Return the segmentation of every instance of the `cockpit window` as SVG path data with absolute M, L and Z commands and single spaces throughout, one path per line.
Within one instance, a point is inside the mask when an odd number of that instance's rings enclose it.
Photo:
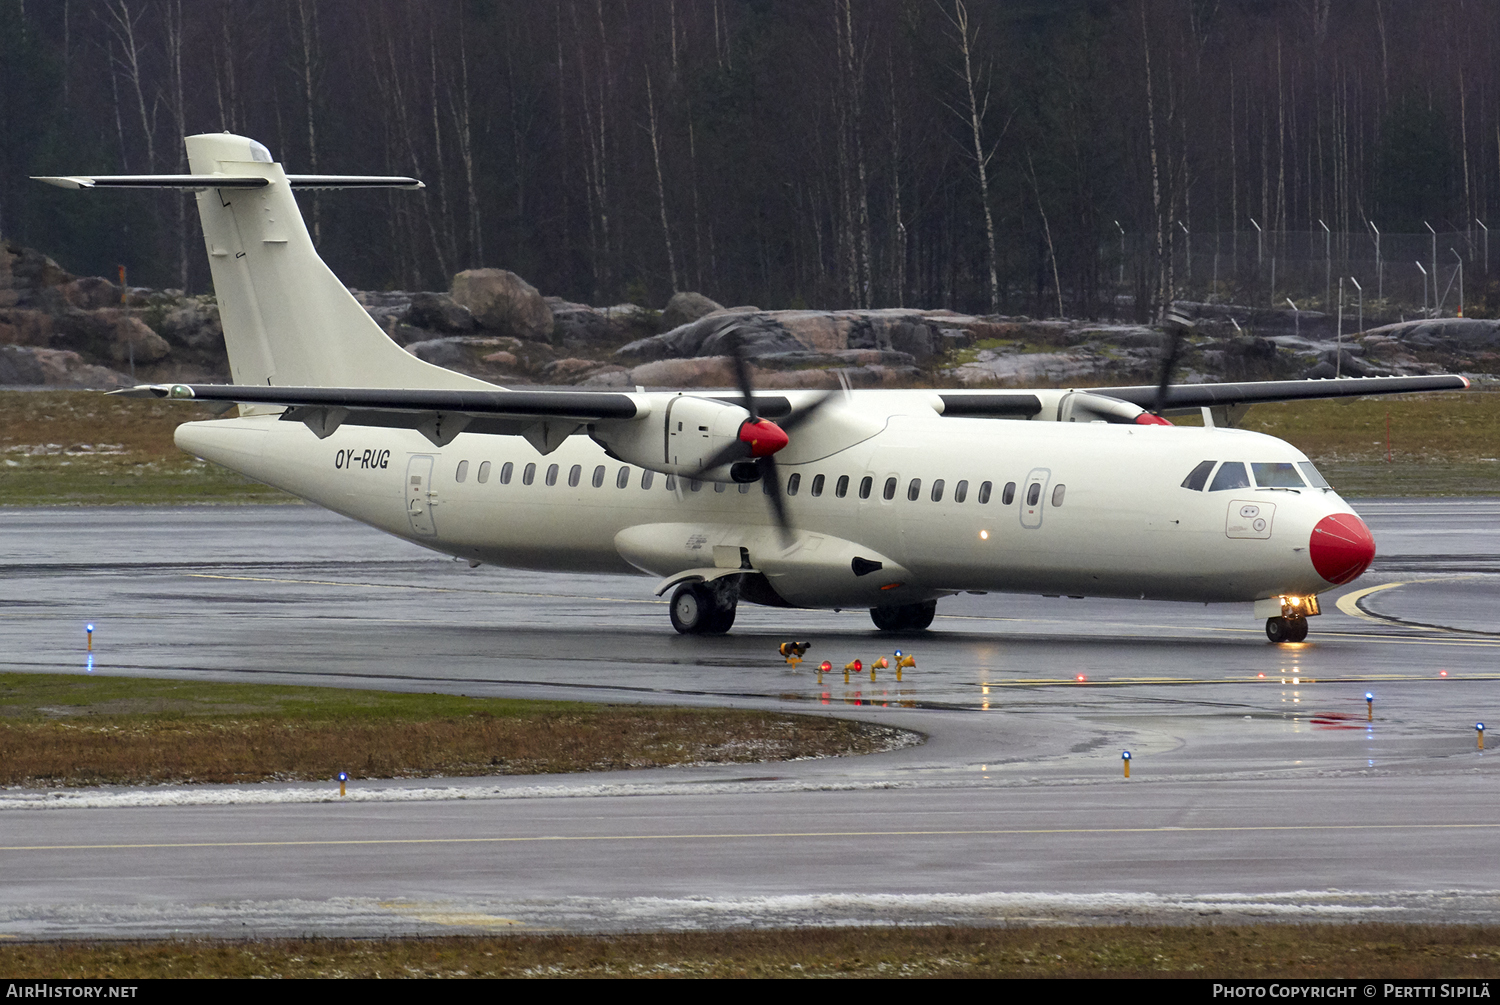
M 1205 460 L 1196 466 L 1182 482 L 1180 486 L 1195 491 L 1202 491 L 1216 462 L 1212 460 Z
M 1257 485 L 1263 488 L 1304 488 L 1305 484 L 1297 472 L 1295 465 L 1291 463 L 1279 462 L 1281 463 L 1252 463 L 1252 468 Z
M 1209 491 L 1218 491 L 1244 488 L 1248 488 L 1250 484 L 1244 464 L 1240 462 L 1225 462 L 1219 469 L 1212 482 Z
M 1312 462 L 1298 462 L 1298 466 L 1310 485 L 1315 488 L 1322 489 L 1332 488 L 1325 478 L 1317 470 Z

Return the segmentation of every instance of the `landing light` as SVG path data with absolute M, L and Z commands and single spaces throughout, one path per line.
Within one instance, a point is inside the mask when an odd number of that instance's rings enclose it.
M 1082 683 L 1086 681 L 1086 676 L 1082 674 L 1078 674 L 1075 679 L 1077 682 Z
M 981 540 L 988 540 L 989 534 L 987 530 L 982 530 L 978 533 Z

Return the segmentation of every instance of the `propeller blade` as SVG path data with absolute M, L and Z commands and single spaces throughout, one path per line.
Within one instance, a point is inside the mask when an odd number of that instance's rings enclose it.
M 1174 310 L 1166 315 L 1164 327 L 1170 332 L 1171 338 L 1162 364 L 1157 391 L 1152 411 L 1159 415 L 1166 406 L 1173 374 L 1182 350 L 1185 331 L 1192 326 L 1191 320 Z
M 704 462 L 690 478 L 700 478 L 707 472 L 730 462 L 749 458 L 751 454 L 750 446 L 739 440 L 735 440 L 717 452 Z
M 794 529 L 791 523 L 779 479 L 779 472 L 773 455 L 757 459 L 757 465 L 760 471 L 762 483 L 766 488 L 784 547 L 792 543 Z
M 750 414 L 751 421 L 758 421 L 760 417 L 755 401 L 749 369 L 741 350 L 741 343 L 739 334 L 736 330 L 733 338 L 729 340 L 730 357 L 734 369 L 737 387 L 744 400 L 744 406 Z M 739 323 L 735 322 L 731 327 L 737 329 Z
M 829 391 L 800 408 L 795 410 L 786 417 L 777 421 L 777 425 L 784 431 L 789 433 L 796 428 L 812 418 L 815 413 L 835 397 L 836 392 Z

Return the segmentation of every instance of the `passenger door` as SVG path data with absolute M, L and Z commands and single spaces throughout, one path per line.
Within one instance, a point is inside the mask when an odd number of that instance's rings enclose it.
M 408 466 L 406 492 L 406 505 L 413 533 L 422 536 L 436 536 L 436 530 L 432 510 L 432 495 L 431 479 L 435 458 L 431 455 L 412 455 Z

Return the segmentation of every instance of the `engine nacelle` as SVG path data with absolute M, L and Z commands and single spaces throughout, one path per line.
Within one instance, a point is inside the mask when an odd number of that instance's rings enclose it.
M 735 442 L 745 443 L 740 433 L 750 415 L 745 408 L 719 400 L 681 394 L 654 403 L 649 414 L 640 419 L 600 421 L 593 425 L 592 438 L 619 460 L 659 472 L 724 482 L 755 479 L 753 466 L 740 464 L 752 456 L 748 443 L 743 454 L 706 472 L 702 466 Z
M 1139 406 L 1120 399 L 1088 392 L 1072 391 L 1063 396 L 1057 407 L 1057 422 L 1104 422 L 1114 424 L 1171 424 L 1154 416 Z

